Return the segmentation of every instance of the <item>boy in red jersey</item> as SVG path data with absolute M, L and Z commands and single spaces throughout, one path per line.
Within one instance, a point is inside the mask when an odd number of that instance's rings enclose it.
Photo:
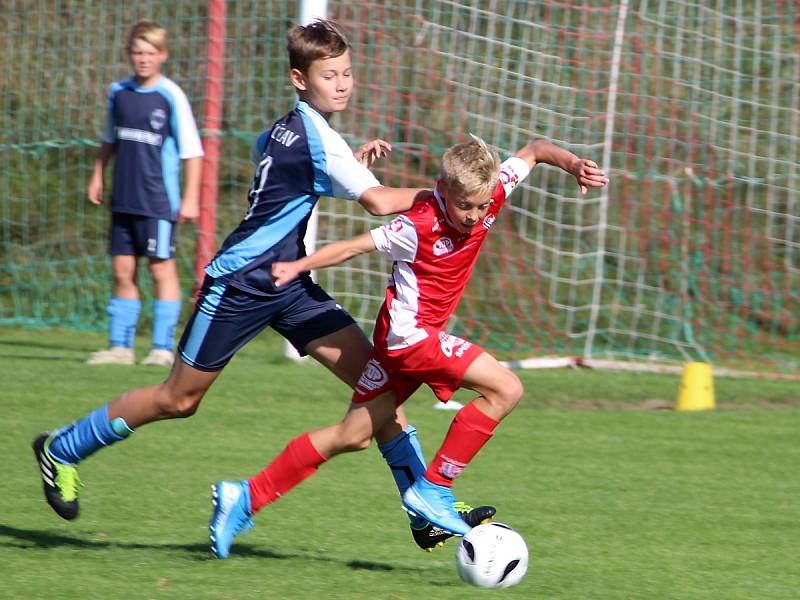
M 501 164 L 497 153 L 478 138 L 451 148 L 445 153 L 437 188 L 419 198 L 410 209 L 387 224 L 355 238 L 330 244 L 311 255 L 294 261 L 272 263 L 274 284 L 283 286 L 309 270 L 336 265 L 358 255 L 379 249 L 394 260 L 391 280 L 373 332 L 374 348 L 356 387 L 348 413 L 340 423 L 300 435 L 260 473 L 248 481 L 215 483 L 214 492 L 231 485 L 247 486 L 250 506 L 243 508 L 249 518 L 227 536 L 228 547 L 239 529 L 250 525 L 249 517 L 313 474 L 322 463 L 340 453 L 365 449 L 379 427 L 391 420 L 396 409 L 425 382 L 442 402 L 447 402 L 458 388 L 467 387 L 479 395 L 457 413 L 440 449 L 425 471 L 403 494 L 403 507 L 410 513 L 454 534 L 463 536 L 471 527 L 456 512 L 450 486 L 492 435 L 499 422 L 512 411 L 524 392 L 518 377 L 477 345 L 448 334 L 444 329 L 464 291 L 483 242 L 508 196 L 539 162 L 555 165 L 574 175 L 582 191 L 607 184 L 606 174 L 593 163 L 541 139 L 530 143 Z M 227 510 L 217 505 L 211 524 L 225 519 Z

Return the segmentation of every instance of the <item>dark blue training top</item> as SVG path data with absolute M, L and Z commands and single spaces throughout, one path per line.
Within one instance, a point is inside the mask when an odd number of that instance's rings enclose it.
M 249 208 L 240 224 L 227 238 L 214 259 L 206 268 L 207 274 L 248 292 L 268 296 L 279 294 L 299 284 L 299 279 L 277 290 L 272 283 L 271 266 L 273 262 L 295 260 L 306 255 L 304 241 L 307 223 L 312 210 L 321 195 L 357 201 L 366 189 L 381 185 L 371 172 L 357 161 L 348 145 L 320 114 L 301 100 L 296 107 L 259 136 L 252 155 L 257 166 L 249 194 Z
M 114 83 L 109 87 L 108 102 L 108 118 L 101 141 L 115 145 L 115 158 L 111 204 L 111 211 L 174 221 L 180 208 L 181 198 L 179 179 L 180 160 L 204 155 L 189 102 L 177 84 L 162 76 L 155 86 L 144 88 L 138 87 L 134 77 Z

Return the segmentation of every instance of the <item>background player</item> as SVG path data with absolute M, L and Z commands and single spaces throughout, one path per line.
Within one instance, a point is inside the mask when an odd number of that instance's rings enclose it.
M 384 188 L 364 165 L 391 150 L 382 140 L 363 145 L 355 155 L 327 121 L 332 114 L 346 109 L 353 85 L 350 51 L 344 34 L 330 21 L 320 21 L 290 30 L 288 38 L 291 81 L 300 96 L 297 105 L 259 138 L 256 154 L 258 161 L 249 196 L 250 206 L 238 227 L 227 238 L 210 265 L 193 314 L 188 322 L 179 345 L 179 357 L 165 383 L 129 391 L 80 420 L 49 435 L 44 433 L 34 440 L 34 451 L 40 466 L 46 499 L 53 509 L 65 519 L 74 519 L 79 514 L 77 464 L 98 450 L 126 438 L 135 428 L 159 420 L 192 416 L 196 411 L 204 395 L 236 352 L 268 325 L 290 341 L 302 355 L 311 355 L 353 389 L 369 355 L 372 346 L 354 320 L 306 275 L 278 289 L 272 282 L 271 267 L 275 260 L 292 260 L 305 255 L 303 240 L 309 215 L 321 194 L 359 201 L 371 214 L 388 214 L 409 208 L 420 189 Z M 426 469 L 415 431 L 400 409 L 375 434 L 401 493 Z M 451 535 L 418 518 L 411 523 L 415 541 L 424 548 L 435 546 Z M 472 523 L 495 514 L 491 506 L 463 512 Z
M 493 434 L 494 428 L 515 406 L 524 392 L 519 378 L 479 346 L 446 333 L 444 328 L 462 296 L 480 248 L 508 196 L 539 162 L 556 165 L 575 176 L 582 191 L 607 184 L 604 172 L 595 164 L 542 140 L 529 143 L 501 165 L 497 153 L 476 137 L 469 142 L 452 147 L 445 153 L 437 188 L 421 196 L 411 209 L 387 224 L 355 238 L 331 244 L 311 255 L 289 263 L 275 262 L 271 268 L 276 285 L 291 286 L 298 276 L 307 277 L 309 270 L 336 265 L 365 252 L 379 250 L 394 259 L 392 277 L 376 323 L 373 352 L 357 384 L 348 413 L 340 423 L 296 437 L 263 471 L 248 481 L 221 481 L 213 486 L 215 510 L 210 524 L 212 549 L 218 557 L 227 557 L 234 536 L 241 528 L 253 525 L 249 517 L 313 474 L 324 461 L 340 453 L 364 449 L 377 429 L 392 419 L 396 409 L 424 382 L 429 385 L 441 402 L 447 402 L 459 386 L 475 390 L 479 395 L 457 413 L 442 445 L 425 472 L 404 494 L 403 505 L 409 512 L 455 534 L 463 535 L 472 527 L 455 512 L 451 484 Z
M 146 257 L 154 286 L 152 348 L 141 364 L 169 366 L 173 363 L 174 336 L 180 313 L 181 291 L 174 258 L 175 223 L 196 220 L 199 211 L 198 198 L 203 151 L 189 102 L 179 86 L 161 74 L 161 66 L 168 59 L 167 31 L 151 21 L 141 21 L 134 25 L 129 34 L 127 51 L 134 73 L 130 78 L 111 84 L 108 96 L 108 115 L 100 149 L 87 191 L 89 201 L 97 205 L 103 204 L 104 170 L 111 156 L 115 155 L 111 208 L 112 214 L 110 242 L 114 288 L 107 310 L 109 317 L 109 348 L 92 353 L 87 364 L 133 364 L 136 328 L 141 309 L 141 296 L 137 281 L 138 257 Z M 179 176 L 181 158 L 186 162 L 184 193 L 181 199 Z

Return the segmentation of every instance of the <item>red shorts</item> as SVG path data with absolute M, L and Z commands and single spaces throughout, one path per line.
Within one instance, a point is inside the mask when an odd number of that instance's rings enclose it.
M 395 390 L 397 394 L 397 405 L 401 404 L 413 394 L 423 383 L 428 385 L 440 401 L 447 402 L 459 388 L 465 372 L 478 356 L 484 352 L 482 347 L 442 331 L 428 330 L 429 336 L 424 340 L 407 348 L 399 350 L 389 350 L 375 346 L 357 384 L 352 399 L 354 403 L 366 402 L 390 390 Z

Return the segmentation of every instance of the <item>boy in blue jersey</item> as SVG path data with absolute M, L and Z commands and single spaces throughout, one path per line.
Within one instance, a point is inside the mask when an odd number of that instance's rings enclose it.
M 137 283 L 137 265 L 139 257 L 146 257 L 154 286 L 152 346 L 149 354 L 141 363 L 145 365 L 169 366 L 173 363 L 174 333 L 179 319 L 181 292 L 174 257 L 175 223 L 196 220 L 199 210 L 198 199 L 203 151 L 189 102 L 181 89 L 172 81 L 161 74 L 161 66 L 168 59 L 167 32 L 155 23 L 142 21 L 133 26 L 129 34 L 127 50 L 134 74 L 127 79 L 112 84 L 109 89 L 107 121 L 87 193 L 89 201 L 97 206 L 103 204 L 104 170 L 111 156 L 115 156 L 111 205 L 112 217 L 110 238 L 114 291 L 108 306 L 110 347 L 92 354 L 87 364 L 133 364 L 136 327 L 141 309 L 140 292 Z M 179 173 L 181 160 L 185 160 L 186 172 L 183 197 L 180 192 Z
M 290 78 L 300 97 L 296 106 L 259 138 L 255 152 L 257 166 L 249 194 L 249 207 L 238 227 L 230 234 L 209 266 L 196 306 L 179 343 L 177 359 L 168 378 L 161 384 L 129 391 L 67 427 L 38 436 L 32 445 L 40 466 L 47 503 L 63 518 L 74 519 L 78 513 L 76 464 L 98 450 L 128 437 L 136 428 L 158 420 L 193 416 L 207 390 L 236 352 L 268 325 L 281 334 L 303 355 L 311 355 L 353 389 L 371 352 L 371 344 L 352 318 L 307 275 L 279 288 L 272 283 L 272 262 L 293 260 L 306 256 L 303 240 L 309 215 L 321 194 L 359 201 L 372 215 L 385 215 L 408 209 L 421 189 L 383 187 L 366 167 L 392 149 L 381 139 L 365 144 L 354 154 L 327 122 L 332 114 L 345 110 L 353 87 L 350 47 L 343 33 L 329 20 L 291 29 L 287 41 L 291 69 Z M 402 495 L 426 467 L 414 428 L 409 425 L 400 407 L 395 415 L 375 436 Z M 421 548 L 431 549 L 452 535 L 421 519 L 411 519 L 412 536 Z M 461 508 L 462 517 L 472 526 L 494 514 L 493 507 Z M 240 489 L 231 488 L 215 500 L 222 506 L 241 506 Z

